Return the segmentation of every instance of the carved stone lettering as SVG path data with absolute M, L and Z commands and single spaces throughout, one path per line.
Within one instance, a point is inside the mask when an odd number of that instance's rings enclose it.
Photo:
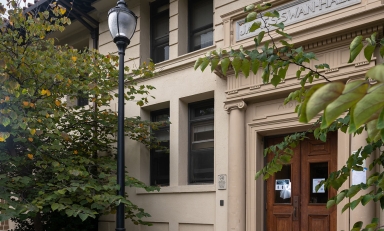
M 280 7 L 271 10 L 271 11 L 276 10 L 280 13 L 280 19 L 267 17 L 265 19 L 265 23 L 259 18 L 253 21 L 248 23 L 244 23 L 244 19 L 236 22 L 236 42 L 247 38 L 256 36 L 262 30 L 266 31 L 266 26 L 270 30 L 274 30 L 277 28 L 270 25 L 275 23 L 283 22 L 286 26 L 302 21 L 321 15 L 344 8 L 353 5 L 361 3 L 361 0 L 309 0 L 309 1 L 298 3 L 295 5 L 284 5 Z M 249 28 L 251 27 L 254 22 L 260 22 L 262 26 L 257 30 L 253 32 L 249 32 Z

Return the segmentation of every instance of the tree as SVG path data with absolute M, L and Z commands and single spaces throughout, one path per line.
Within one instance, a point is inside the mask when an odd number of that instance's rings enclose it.
M 53 5 L 51 10 L 34 14 L 30 13 L 24 14 L 22 10 L 16 7 L 15 1 L 8 1 L 12 9 L 7 12 L 0 3 L 0 16 L 9 15 L 8 20 L 0 22 L 0 198 L 4 203 L 0 203 L 0 221 L 15 218 L 21 221 L 31 220 L 35 230 L 43 230 L 47 222 L 42 221 L 55 214 L 70 217 L 78 217 L 83 220 L 114 212 L 116 205 L 123 203 L 126 208 L 125 216 L 137 224 L 148 224 L 140 219 L 150 215 L 127 199 L 116 195 L 116 191 L 120 186 L 116 184 L 116 148 L 117 116 L 115 112 L 109 109 L 109 104 L 118 95 L 114 92 L 117 87 L 118 69 L 118 57 L 111 55 L 103 55 L 94 50 L 77 50 L 67 45 L 63 46 L 54 45 L 54 38 L 47 38 L 48 34 L 55 31 L 63 31 L 70 23 L 64 8 Z M 146 103 L 152 86 L 146 85 L 136 85 L 134 77 L 153 77 L 154 63 L 144 64 L 133 70 L 125 69 L 127 83 L 124 95 L 126 100 L 138 100 L 139 105 Z M 125 119 L 125 135 L 152 148 L 159 146 L 154 139 L 150 137 L 150 128 L 156 129 L 161 124 L 142 121 L 138 117 Z M 87 106 L 72 106 L 67 103 L 66 98 L 74 99 L 79 96 L 80 91 L 82 97 L 86 96 L 93 105 Z M 148 191 L 158 190 L 158 187 L 149 187 L 136 179 L 126 175 L 126 186 L 143 188 Z
M 293 38 L 283 30 L 285 25 L 281 22 L 279 12 L 270 10 L 265 12 L 272 5 L 268 4 L 249 5 L 245 9 L 248 14 L 244 22 L 251 22 L 250 32 L 260 31 L 254 39 L 255 47 L 251 50 L 245 50 L 241 47 L 237 50 L 225 50 L 219 49 L 209 52 L 195 62 L 195 69 L 200 68 L 203 72 L 209 64 L 212 71 L 218 68 L 225 76 L 228 69 L 233 68 L 236 78 L 241 71 L 246 78 L 252 70 L 255 75 L 261 67 L 262 73 L 261 78 L 265 84 L 269 83 L 276 87 L 285 79 L 289 66 L 295 65 L 300 67 L 296 74 L 300 87 L 297 91 L 291 92 L 285 100 L 285 104 L 291 101 L 297 101 L 298 104 L 294 111 L 298 113 L 299 122 L 310 123 L 312 119 L 322 112 L 320 119 L 313 123 L 312 128 L 305 132 L 293 134 L 285 137 L 282 143 L 268 147 L 264 151 L 265 155 L 273 153 L 274 157 L 265 167 L 256 174 L 256 178 L 262 176 L 266 179 L 276 172 L 281 170 L 283 165 L 289 163 L 294 154 L 292 150 L 300 140 L 307 138 L 308 133 L 313 133 L 316 138 L 325 141 L 328 132 L 338 130 L 355 135 L 367 129 L 368 135 L 367 144 L 349 157 L 346 165 L 339 170 L 330 174 L 327 180 L 318 185 L 317 189 L 324 185 L 338 190 L 349 177 L 351 170 L 362 171 L 362 164 L 373 152 L 384 145 L 384 65 L 380 64 L 367 71 L 366 78 L 345 83 L 331 81 L 322 74 L 321 70 L 330 68 L 327 63 L 315 65 L 315 69 L 311 69 L 308 64 L 317 58 L 313 52 L 304 52 L 303 47 L 297 47 L 289 41 Z M 358 204 L 365 205 L 372 200 L 379 203 L 384 210 L 384 172 L 377 172 L 367 177 L 367 182 L 356 185 L 341 191 L 327 202 L 327 208 L 339 203 L 348 197 L 352 202 L 346 204 L 342 210 L 355 209 Z M 384 57 L 384 39 L 378 40 L 375 33 L 363 40 L 363 36 L 357 36 L 350 45 L 350 57 L 349 62 L 353 62 L 359 53 L 363 50 L 365 58 L 370 62 L 375 48 L 380 45 L 380 55 Z M 374 158 L 368 169 L 372 170 L 377 165 L 384 166 L 384 155 L 382 151 L 379 157 Z M 378 224 L 378 218 L 372 218 L 372 222 L 366 225 L 363 230 L 381 230 Z M 353 231 L 362 230 L 364 224 L 359 220 L 353 227 Z M 272 29 L 284 38 L 278 42 L 271 35 Z M 309 87 L 305 86 L 320 78 L 326 82 Z M 363 196 L 355 198 L 356 194 L 363 190 Z M 369 186 L 375 186 L 375 190 L 367 192 Z M 266 42 L 263 36 L 269 36 Z M 275 22 L 275 24 L 268 24 L 268 22 Z

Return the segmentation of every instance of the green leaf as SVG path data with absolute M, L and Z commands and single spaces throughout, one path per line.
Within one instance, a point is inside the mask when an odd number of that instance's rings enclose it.
M 363 222 L 361 221 L 356 222 L 353 226 L 353 228 L 360 228 L 361 229 L 363 225 Z
M 203 58 L 199 57 L 196 61 L 194 65 L 194 70 L 195 70 L 200 66 L 203 61 Z
M 299 79 L 301 75 L 301 72 L 303 71 L 299 70 L 296 72 L 296 77 Z
M 345 195 L 350 198 L 351 198 L 359 192 L 361 188 L 360 189 L 360 185 L 352 185 L 349 189 L 347 194 Z
M 252 60 L 252 66 L 251 64 L 252 72 L 256 75 L 258 70 L 260 66 L 260 61 L 256 59 L 254 60 Z
M 384 47 L 382 44 L 379 50 L 380 55 L 383 59 L 384 55 Z
M 351 41 L 350 48 L 350 57 L 348 63 L 349 63 L 353 62 L 362 49 L 363 47 L 363 42 L 362 44 L 363 36 L 356 36 L 352 42 Z
M 249 30 L 250 32 L 254 32 L 255 31 L 261 27 L 261 22 L 254 22 L 250 28 Z
M 312 95 L 320 88 L 325 85 L 323 84 L 318 84 L 312 87 L 306 92 L 304 101 L 301 105 L 299 112 L 299 122 L 308 123 L 308 121 L 309 121 L 307 117 L 306 110 L 307 104 Z
M 234 59 L 232 61 L 232 66 L 235 72 L 235 76 L 237 79 L 240 69 L 241 69 L 242 61 L 239 57 L 234 57 Z
M 278 75 L 273 75 L 272 80 L 271 78 L 271 83 L 275 88 L 281 81 L 281 77 Z
M 361 203 L 364 207 L 366 204 L 369 204 L 367 203 L 373 199 L 373 196 L 369 194 L 368 194 L 366 196 L 365 194 L 362 198 Z
M 281 22 L 276 24 L 271 24 L 271 26 L 274 26 L 280 29 L 280 30 L 284 30 L 284 23 Z
M 327 127 L 343 113 L 352 106 L 365 96 L 367 90 L 370 85 L 364 80 L 356 80 L 358 81 L 353 81 L 346 84 L 344 89 L 341 95 L 334 101 L 327 106 L 324 112 L 324 117 L 325 121 L 323 121 L 321 128 L 324 129 Z
M 274 10 L 273 12 L 267 12 L 263 15 L 266 17 L 272 17 L 279 18 L 280 16 L 278 11 Z
M 366 74 L 366 77 L 376 80 L 380 82 L 384 82 L 384 66 L 383 64 L 379 64 L 369 69 Z
M 327 201 L 326 208 L 328 208 L 328 209 L 334 205 L 336 204 L 335 200 L 330 199 L 330 200 Z
M 7 127 L 10 123 L 11 122 L 9 118 L 8 117 L 4 117 L 6 118 L 3 118 L 2 123 L 4 127 Z
M 354 122 L 356 127 L 360 127 L 363 124 L 370 121 L 373 114 L 378 113 L 378 110 L 382 108 L 384 105 L 383 96 L 384 98 L 384 83 L 380 83 L 372 87 L 368 90 L 368 94 L 365 95 L 356 105 L 354 111 Z
M 359 198 L 351 202 L 350 205 L 351 210 L 354 210 L 360 202 L 362 198 L 362 197 Z
M 242 62 L 242 64 L 241 69 L 243 73 L 246 78 L 249 76 L 250 68 L 251 63 L 250 62 L 248 59 L 244 59 Z
M 226 76 L 227 71 L 230 63 L 230 59 L 228 57 L 224 58 L 221 62 L 221 67 L 223 75 Z
M 372 55 L 374 51 L 376 46 L 374 45 L 367 45 L 364 50 L 364 55 L 366 59 L 370 62 L 372 57 Z
M 203 72 L 210 62 L 210 59 L 208 57 L 204 57 L 202 62 L 200 66 L 201 71 Z
M 84 221 L 88 218 L 88 214 L 80 213 L 78 214 L 81 220 Z
M 288 34 L 278 29 L 277 28 L 276 32 L 281 35 L 289 39 L 290 40 L 292 40 L 292 36 L 291 36 Z
M 255 5 L 253 4 L 251 4 L 247 6 L 244 8 L 245 13 L 246 12 L 247 12 L 251 11 L 255 9 Z
M 336 204 L 338 204 L 345 198 L 346 194 L 346 193 L 347 192 L 343 191 L 339 193 L 336 198 Z
M 263 71 L 263 73 L 261 77 L 263 81 L 264 84 L 270 83 L 269 82 L 270 71 L 268 66 L 266 66 Z
M 289 67 L 289 65 L 288 65 L 284 67 L 282 67 L 279 69 L 278 74 L 279 75 L 281 79 L 285 79 L 287 71 Z
M 250 22 L 256 19 L 257 17 L 257 13 L 256 12 L 252 12 L 248 14 L 245 20 L 246 24 L 248 22 Z
M 377 126 L 378 129 L 384 129 L 384 108 L 383 108 L 379 116 Z
M 332 82 L 323 86 L 313 93 L 308 101 L 306 105 L 306 111 L 303 113 L 306 113 L 307 122 L 311 120 L 313 118 L 320 112 L 326 108 L 330 103 L 339 97 L 344 89 L 344 84 L 340 82 Z
M 257 38 L 256 42 L 255 40 L 257 46 L 261 44 L 263 38 L 265 33 L 266 32 L 262 31 L 258 34 Z
M 213 72 L 216 68 L 220 60 L 219 58 L 214 58 L 212 59 L 211 60 L 211 72 Z
M 53 211 L 57 210 L 60 206 L 61 205 L 57 203 L 53 203 L 51 206 L 51 208 Z

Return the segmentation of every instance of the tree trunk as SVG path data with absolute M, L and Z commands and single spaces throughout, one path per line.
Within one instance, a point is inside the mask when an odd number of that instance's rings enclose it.
M 41 214 L 39 213 L 37 213 L 37 214 L 33 220 L 34 226 L 34 230 L 37 231 L 43 231 L 43 227 Z

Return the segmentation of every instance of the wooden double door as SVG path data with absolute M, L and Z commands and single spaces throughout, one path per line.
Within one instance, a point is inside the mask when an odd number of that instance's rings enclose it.
M 312 138 L 303 140 L 294 150 L 294 156 L 289 164 L 283 165 L 282 171 L 278 172 L 267 180 L 266 195 L 267 199 L 266 208 L 266 227 L 267 231 L 336 231 L 336 206 L 329 209 L 326 208 L 326 203 L 328 199 L 336 195 L 336 190 L 320 188 L 316 193 L 315 186 L 322 180 L 327 178 L 331 172 L 335 171 L 337 167 L 337 134 L 328 134 L 327 142 L 323 142 Z M 284 137 L 270 137 L 266 139 L 266 147 L 281 142 Z M 271 160 L 274 154 L 270 154 L 266 159 Z

